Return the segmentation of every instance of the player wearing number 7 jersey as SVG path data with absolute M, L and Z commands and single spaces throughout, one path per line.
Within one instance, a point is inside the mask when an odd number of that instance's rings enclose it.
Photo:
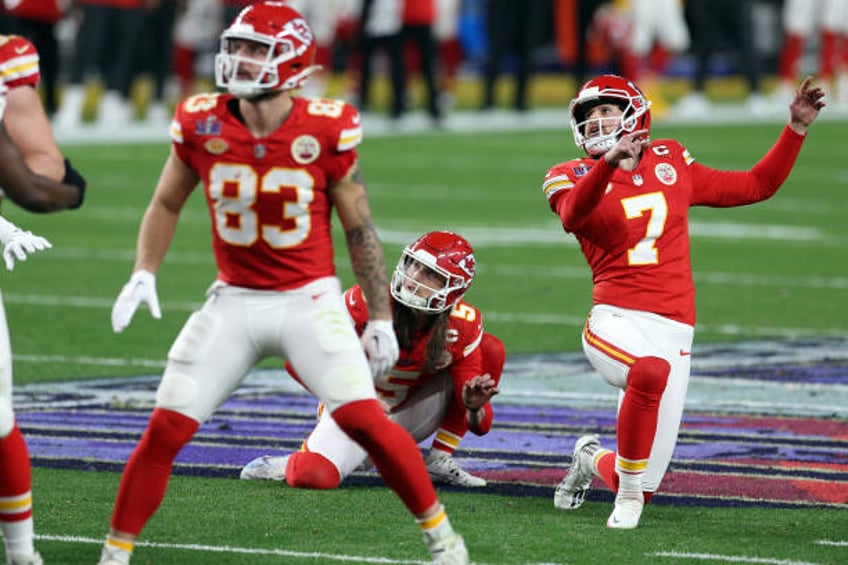
M 671 459 L 680 424 L 690 372 L 690 355 L 695 323 L 694 287 L 691 274 L 688 217 L 689 206 L 731 207 L 754 203 L 772 197 L 790 173 L 810 126 L 824 106 L 824 91 L 808 78 L 799 86 L 789 107 L 791 117 L 773 147 L 749 171 L 720 171 L 697 163 L 681 144 L 673 140 L 650 140 L 650 103 L 632 81 L 611 74 L 594 78 L 582 86 L 569 108 L 575 143 L 589 155 L 550 168 L 542 187 L 552 210 L 559 216 L 566 231 L 575 234 L 593 273 L 593 305 L 582 335 L 583 348 L 592 365 L 608 383 L 620 389 L 616 436 L 618 452 L 602 449 L 596 436 L 584 436 L 577 440 L 569 472 L 555 490 L 554 502 L 558 508 L 573 509 L 581 505 L 594 476 L 600 477 L 616 494 L 614 509 L 606 524 L 613 528 L 636 528 L 645 503 L 658 488 Z
M 414 439 L 399 425 L 389 420 L 377 399 L 373 379 L 379 379 L 398 361 L 399 345 L 393 330 L 389 288 L 383 253 L 373 225 L 356 153 L 361 134 L 357 110 L 339 101 L 298 99 L 291 94 L 314 70 L 315 41 L 304 18 L 281 2 L 263 1 L 245 8 L 222 34 L 221 50 L 216 59 L 216 84 L 229 93 L 192 96 L 177 107 L 171 129 L 172 146 L 140 228 L 134 272 L 113 306 L 112 327 L 118 333 L 128 325 L 139 305 L 146 302 L 155 318 L 160 316 L 154 276 L 164 258 L 184 204 L 198 183 L 202 184 L 211 222 L 212 244 L 218 271 L 202 308 L 191 315 L 170 350 L 149 424 L 125 467 L 101 559 L 103 565 L 128 564 L 137 537 L 163 499 L 173 463 L 181 449 L 259 361 L 274 356 L 289 361 L 308 390 L 320 398 L 338 426 L 368 453 L 385 482 L 396 492 L 421 527 L 428 550 L 437 563 L 468 563 L 468 555 L 462 538 L 454 532 L 433 487 Z M 330 220 L 334 207 L 343 228 L 354 273 L 368 307 L 367 322 L 360 338 L 350 323 L 334 267 Z

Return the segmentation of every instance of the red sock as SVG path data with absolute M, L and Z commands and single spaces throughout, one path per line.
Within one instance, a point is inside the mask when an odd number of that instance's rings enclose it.
M 662 75 L 665 71 L 672 57 L 672 56 L 668 49 L 659 44 L 655 44 L 652 48 L 649 54 L 649 66 L 652 71 L 658 75 Z
M 332 415 L 341 429 L 367 451 L 378 471 L 387 485 L 396 492 L 408 509 L 416 516 L 422 514 L 436 503 L 437 497 L 416 443 L 406 430 L 399 425 L 389 420 L 376 400 L 361 400 L 348 403 L 335 410 Z
M 287 464 L 285 471 L 286 482 L 293 488 L 318 489 L 334 489 L 340 485 L 341 479 L 338 469 L 329 459 L 320 454 L 306 451 L 298 451 L 290 455 Z
M 805 40 L 802 36 L 796 34 L 789 33 L 785 34 L 783 46 L 779 58 L 778 77 L 785 81 L 794 81 L 798 66 L 798 63 L 802 54 Z
M 607 450 L 596 462 L 596 467 L 597 473 L 614 494 L 618 492 L 619 477 L 615 469 L 615 464 L 616 460 L 615 453 Z M 643 491 L 644 503 L 647 504 L 652 497 L 653 492 Z
M 641 63 L 638 58 L 629 50 L 622 50 L 619 56 L 619 65 L 622 76 L 623 76 L 637 83 L 641 78 Z
M 31 470 L 29 456 L 25 440 L 16 423 L 9 435 L 4 438 L 0 439 L 0 502 L 4 499 L 16 499 L 17 504 L 21 502 L 20 497 L 27 495 L 31 492 Z M 14 511 L 4 511 L 0 508 L 0 521 L 7 522 L 15 522 L 29 518 L 32 514 L 31 500 L 30 503 L 15 509 Z
M 624 472 L 639 473 L 644 471 L 651 451 L 656 431 L 659 403 L 666 386 L 670 368 L 668 361 L 655 357 L 642 357 L 633 364 L 628 373 L 626 391 L 617 416 L 617 452 L 618 458 L 617 467 Z
M 118 531 L 138 536 L 148 520 L 157 510 L 164 496 L 174 461 L 182 447 L 189 442 L 199 426 L 197 421 L 176 412 L 160 408 L 153 411 L 146 430 L 127 463 L 123 472 L 117 496 L 111 526 Z
M 835 73 L 835 60 L 837 48 L 837 34 L 833 31 L 823 31 L 821 36 L 820 57 L 819 63 L 820 67 L 819 80 L 831 81 Z
M 618 491 L 618 485 L 619 479 L 615 469 L 615 453 L 611 451 L 606 451 L 600 458 L 596 460 L 595 466 L 598 474 L 606 485 L 616 494 Z

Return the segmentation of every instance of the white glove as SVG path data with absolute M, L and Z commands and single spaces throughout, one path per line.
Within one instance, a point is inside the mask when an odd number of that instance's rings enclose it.
M 112 310 L 111 319 L 114 332 L 119 333 L 128 326 L 140 304 L 145 302 L 150 310 L 152 317 L 156 319 L 161 319 L 161 312 L 155 285 L 155 274 L 145 270 L 139 270 L 134 273 L 128 282 L 124 286 L 114 304 Z
M 385 376 L 395 364 L 399 356 L 399 346 L 394 330 L 392 320 L 368 320 L 360 339 L 369 361 L 372 376 L 375 380 Z
M 0 217 L 0 243 L 4 245 L 3 256 L 8 270 L 13 271 L 15 264 L 15 260 L 21 261 L 25 261 L 28 255 L 41 250 L 52 248 L 52 246 L 48 240 L 29 231 L 24 231 L 14 224 Z

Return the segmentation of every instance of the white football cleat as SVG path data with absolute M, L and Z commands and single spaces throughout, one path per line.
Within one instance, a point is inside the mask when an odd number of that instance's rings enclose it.
M 607 521 L 607 527 L 619 529 L 632 529 L 637 527 L 644 507 L 644 500 L 642 494 L 634 494 L 630 493 L 624 494 L 620 493 L 616 496 L 614 509 Z
M 440 482 L 468 487 L 483 487 L 487 485 L 487 481 L 482 478 L 474 476 L 463 469 L 458 465 L 450 454 L 437 450 L 431 450 L 425 460 L 427 470 L 433 482 Z
M 43 565 L 43 561 L 39 553 L 35 552 L 32 556 L 8 556 L 8 565 Z
M 583 503 L 594 476 L 594 456 L 601 447 L 598 436 L 586 435 L 579 438 L 575 444 L 572 456 L 572 462 L 567 474 L 557 486 L 554 495 L 554 504 L 557 509 L 571 510 L 579 508 Z
M 131 553 L 126 551 L 111 547 L 103 547 L 98 565 L 129 565 Z
M 468 552 L 462 537 L 455 533 L 439 540 L 433 540 L 425 534 L 425 542 L 435 565 L 468 565 L 470 562 Z
M 264 455 L 253 460 L 243 467 L 240 476 L 240 480 L 271 480 L 280 481 L 285 480 L 285 472 L 289 456 L 276 456 Z

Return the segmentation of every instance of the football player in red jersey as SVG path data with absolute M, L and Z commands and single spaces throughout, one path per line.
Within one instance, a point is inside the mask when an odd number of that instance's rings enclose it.
M 304 18 L 282 2 L 261 1 L 244 9 L 222 33 L 221 50 L 216 59 L 216 84 L 229 93 L 194 95 L 177 106 L 171 128 L 172 147 L 140 228 L 134 272 L 115 302 L 112 313 L 113 330 L 121 332 L 143 302 L 157 319 L 161 316 L 154 277 L 171 242 L 182 207 L 198 182 L 202 184 L 211 220 L 212 246 L 219 272 L 202 309 L 192 314 L 171 348 L 148 427 L 125 467 L 100 563 L 128 564 L 137 536 L 162 501 L 175 457 L 196 431 L 260 360 L 273 356 L 290 361 L 306 388 L 322 400 L 338 426 L 366 450 L 386 483 L 396 492 L 418 523 L 435 562 L 468 563 L 468 552 L 440 504 L 414 440 L 401 426 L 387 419 L 372 384 L 394 365 L 399 353 L 391 319 L 390 296 L 383 253 L 373 224 L 356 152 L 362 135 L 357 110 L 341 101 L 298 98 L 291 94 L 314 70 L 315 41 Z M 333 207 L 344 230 L 354 273 L 368 305 L 369 317 L 362 335 L 358 337 L 349 321 L 334 264 L 330 222 Z
M 615 506 L 606 524 L 613 528 L 636 528 L 644 506 L 659 486 L 670 461 L 678 433 L 689 378 L 695 314 L 687 216 L 689 206 L 731 207 L 759 202 L 773 195 L 791 172 L 810 125 L 825 105 L 823 89 L 808 78 L 799 85 L 789 106 L 790 118 L 774 146 L 748 171 L 721 171 L 699 164 L 679 142 L 670 139 L 650 140 L 650 103 L 632 81 L 615 75 L 598 76 L 582 86 L 569 108 L 575 141 L 589 156 L 556 165 L 547 172 L 543 188 L 551 209 L 559 216 L 566 231 L 575 234 L 594 275 L 593 305 L 582 335 L 583 348 L 592 365 L 608 383 L 621 389 L 617 421 L 617 453 L 602 448 L 596 436 L 583 436 L 576 442 L 570 471 L 556 489 L 554 503 L 560 509 L 579 508 L 594 476 L 598 476 L 616 493 Z
M 43 561 L 34 546 L 34 536 L 31 469 L 29 455 L 25 440 L 17 425 L 13 405 L 12 355 L 8 326 L 0 293 L 0 527 L 4 539 L 6 562 L 13 565 L 40 565 Z M 0 183 L 6 196 L 26 210 L 42 213 L 77 207 L 82 203 L 83 189 L 78 186 L 60 183 L 55 180 L 34 174 L 28 167 L 13 139 L 7 134 L 4 117 L 7 106 L 7 86 L 0 80 Z M 0 244 L 7 269 L 12 270 L 16 261 L 25 261 L 28 255 L 52 247 L 46 239 L 27 231 L 0 217 Z
M 474 278 L 476 267 L 472 248 L 464 238 L 447 230 L 425 233 L 406 247 L 393 275 L 391 285 L 394 327 L 400 343 L 400 357 L 392 370 L 376 382 L 378 397 L 393 420 L 402 425 L 419 442 L 436 433 L 427 460 L 428 471 L 433 480 L 472 487 L 486 486 L 486 480 L 471 475 L 456 464 L 451 456 L 468 430 L 482 436 L 491 429 L 493 414 L 489 401 L 497 392 L 505 358 L 503 342 L 483 330 L 482 316 L 479 310 L 462 299 Z M 342 432 L 326 411 L 322 411 L 317 425 L 299 451 L 287 456 L 262 456 L 247 464 L 240 475 L 242 479 L 286 480 L 291 487 L 325 489 L 338 487 L 342 480 L 367 460 L 367 453 Z M 364 330 L 369 315 L 360 287 L 354 286 L 345 292 L 345 303 L 359 334 Z

